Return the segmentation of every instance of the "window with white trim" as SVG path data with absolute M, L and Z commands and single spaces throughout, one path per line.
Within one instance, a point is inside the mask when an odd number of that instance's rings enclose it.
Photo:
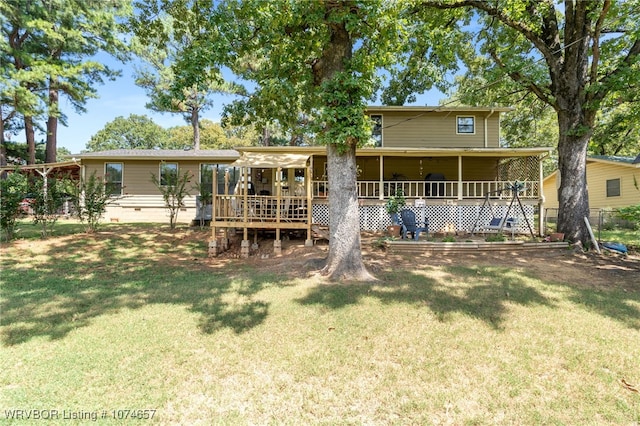
M 475 116 L 457 116 L 457 134 L 475 134 Z
M 123 187 L 123 163 L 105 163 L 105 170 L 104 174 L 105 178 L 105 193 L 106 193 L 112 196 L 121 196 Z

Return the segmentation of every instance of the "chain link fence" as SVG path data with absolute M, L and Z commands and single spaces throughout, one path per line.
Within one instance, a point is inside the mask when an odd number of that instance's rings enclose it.
M 623 229 L 634 230 L 638 229 L 640 224 L 635 222 L 623 219 L 620 217 L 618 209 L 591 209 L 589 219 L 590 224 L 597 238 L 599 239 L 599 233 L 606 230 Z M 558 208 L 547 208 L 545 211 L 544 222 L 545 234 L 549 234 L 556 231 L 557 228 Z

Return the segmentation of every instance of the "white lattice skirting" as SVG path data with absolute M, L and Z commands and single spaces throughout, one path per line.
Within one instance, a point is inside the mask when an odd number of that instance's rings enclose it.
M 442 232 L 471 231 L 476 223 L 478 227 L 489 224 L 493 217 L 506 216 L 508 205 L 494 206 L 492 211 L 486 208 L 482 212 L 482 216 L 477 218 L 481 211 L 481 205 L 428 205 L 424 207 L 409 206 L 405 207 L 415 212 L 417 221 L 423 221 L 426 216 L 429 220 L 429 232 Z M 382 231 L 392 224 L 390 218 L 383 205 L 359 206 L 360 218 L 360 229 L 364 231 Z M 313 222 L 329 226 L 329 210 L 328 205 L 313 205 Z M 515 233 L 529 233 L 528 228 L 519 206 L 513 205 L 508 215 L 519 220 Z M 523 205 L 526 218 L 534 229 L 534 205 Z

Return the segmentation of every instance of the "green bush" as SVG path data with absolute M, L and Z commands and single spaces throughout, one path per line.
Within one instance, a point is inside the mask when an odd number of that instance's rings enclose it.
M 182 173 L 171 174 L 167 176 L 162 180 L 152 173 L 151 178 L 152 183 L 156 186 L 162 195 L 166 207 L 169 212 L 170 220 L 170 228 L 174 229 L 176 225 L 177 217 L 179 210 L 185 206 L 184 199 L 188 194 L 189 190 L 187 186 L 192 176 L 192 174 L 187 170 Z
M 24 214 L 23 209 L 22 202 L 28 192 L 27 181 L 26 177 L 16 171 L 8 174 L 5 178 L 0 178 L 0 227 L 5 235 L 7 240 L 13 239 L 15 231 L 16 222 L 19 217 Z
M 628 221 L 634 224 L 634 228 L 636 229 L 640 228 L 640 203 L 639 205 L 624 207 L 618 209 L 616 214 L 620 219 Z
M 44 239 L 51 233 L 64 204 L 65 200 L 68 196 L 66 192 L 69 186 L 67 178 L 60 178 L 35 176 L 29 180 L 29 193 L 33 195 L 33 201 L 31 205 L 34 213 L 34 223 L 41 225 L 41 235 Z
M 96 177 L 95 171 L 86 179 L 82 179 L 76 184 L 70 182 L 69 189 L 76 216 L 85 226 L 86 233 L 93 233 L 98 229 L 99 223 L 106 209 L 107 205 L 115 200 L 105 186 L 103 180 Z
M 502 242 L 506 241 L 506 238 L 504 234 L 500 233 L 495 233 L 497 234 L 493 234 L 486 237 L 485 241 L 488 242 Z

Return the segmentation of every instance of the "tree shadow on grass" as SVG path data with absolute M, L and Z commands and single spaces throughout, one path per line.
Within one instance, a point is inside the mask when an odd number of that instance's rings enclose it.
M 640 330 L 640 285 L 634 291 L 627 289 L 599 289 L 581 285 L 544 281 L 532 273 L 510 268 L 478 266 L 450 266 L 439 269 L 417 267 L 413 270 L 398 270 L 378 276 L 382 282 L 370 286 L 337 284 L 320 285 L 314 288 L 304 297 L 297 301 L 304 305 L 318 305 L 333 309 L 338 309 L 359 303 L 366 297 L 378 298 L 382 303 L 402 303 L 430 309 L 439 321 L 447 321 L 454 312 L 481 320 L 495 329 L 503 329 L 510 305 L 558 307 L 558 296 L 574 304 L 619 322 L 627 327 Z M 543 293 L 545 286 L 550 289 L 561 286 L 563 295 L 547 295 Z
M 205 263 L 207 244 L 185 246 L 167 237 L 157 238 L 152 233 L 138 234 L 124 233 L 107 233 L 95 236 L 79 235 L 66 238 L 63 245 L 56 241 L 37 254 L 37 260 L 21 259 L 25 254 L 3 249 L 0 316 L 1 337 L 5 345 L 16 345 L 41 336 L 60 340 L 73 330 L 90 324 L 100 315 L 116 313 L 124 309 L 137 309 L 149 304 L 166 304 L 183 305 L 199 315 L 199 328 L 204 333 L 213 333 L 226 327 L 240 334 L 262 323 L 268 315 L 270 305 L 255 295 L 266 287 L 278 285 L 278 280 L 265 274 L 259 274 L 247 279 L 241 270 L 237 276 L 228 276 L 228 271 L 213 269 Z M 150 258 L 148 253 L 162 253 Z M 182 260 L 186 255 L 191 261 Z
M 363 298 L 377 298 L 384 304 L 400 303 L 429 308 L 440 321 L 447 321 L 452 313 L 460 313 L 483 321 L 495 329 L 501 329 L 505 320 L 509 304 L 553 306 L 554 302 L 530 285 L 507 270 L 503 273 L 499 271 L 483 272 L 483 268 L 452 267 L 444 269 L 444 274 L 428 268 L 414 271 L 397 271 L 382 277 L 381 283 L 370 286 L 335 284 L 316 286 L 307 296 L 297 301 L 305 305 L 320 305 L 335 309 L 359 303 Z

